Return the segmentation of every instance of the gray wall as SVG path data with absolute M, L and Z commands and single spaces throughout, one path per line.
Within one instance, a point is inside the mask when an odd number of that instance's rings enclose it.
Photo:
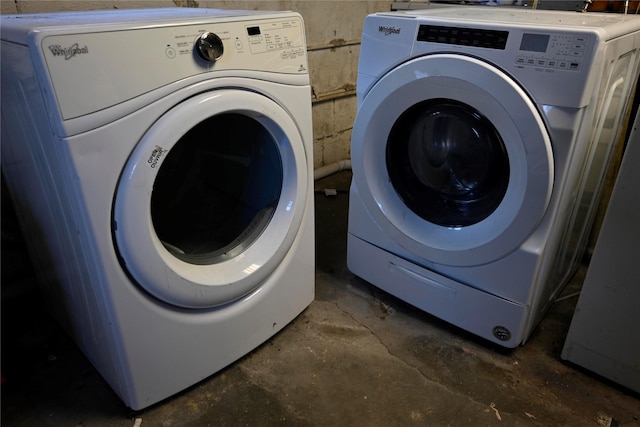
M 355 90 L 357 67 L 363 20 L 368 13 L 391 10 L 391 1 L 356 0 L 153 0 L 15 0 L 0 0 L 0 13 L 7 14 L 60 11 L 98 9 L 167 7 L 176 6 L 189 7 L 260 10 L 293 10 L 301 13 L 305 21 L 312 89 L 314 145 L 314 164 L 316 168 L 336 161 L 350 158 L 350 136 L 356 110 Z

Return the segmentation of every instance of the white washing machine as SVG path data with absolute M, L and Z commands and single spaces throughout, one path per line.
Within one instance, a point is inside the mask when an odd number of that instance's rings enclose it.
M 204 379 L 254 349 L 294 319 L 314 298 L 314 260 L 312 131 L 310 89 L 303 21 L 298 13 L 229 11 L 186 8 L 2 16 L 2 169 L 14 199 L 51 307 L 88 357 L 129 408 L 142 409 Z
M 574 270 L 585 248 L 612 149 L 618 142 L 638 74 L 640 58 L 640 17 L 632 16 L 465 6 L 418 11 L 372 14 L 365 19 L 357 82 L 358 110 L 352 134 L 352 158 L 353 178 L 350 195 L 348 247 L 348 267 L 358 276 L 429 313 L 507 348 L 523 344 Z

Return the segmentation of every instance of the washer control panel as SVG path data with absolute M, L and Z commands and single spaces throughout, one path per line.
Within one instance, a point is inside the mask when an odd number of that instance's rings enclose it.
M 585 34 L 543 33 L 523 32 L 521 36 L 515 64 L 520 66 L 578 71 L 582 68 L 585 52 L 589 43 L 590 36 Z M 507 31 L 477 28 L 434 25 L 420 25 L 416 41 L 487 49 L 504 50 L 511 35 L 512 40 L 518 34 L 511 34 Z
M 534 33 L 523 33 L 520 42 L 519 50 L 514 63 L 520 66 L 542 68 L 578 71 L 582 68 L 586 50 L 589 43 L 589 35 L 583 34 L 556 34 Z
M 417 37 L 417 41 L 419 41 L 466 46 L 478 47 L 504 50 L 506 45 L 509 32 L 489 29 L 444 26 L 440 25 L 420 25 Z

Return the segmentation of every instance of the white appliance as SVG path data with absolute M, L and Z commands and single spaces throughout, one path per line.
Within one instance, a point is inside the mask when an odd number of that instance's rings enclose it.
M 312 129 L 309 79 L 303 21 L 298 13 L 229 11 L 186 8 L 2 16 L 2 167 L 40 271 L 50 305 L 94 365 L 127 405 L 135 410 L 151 405 L 211 375 L 261 344 L 297 316 L 314 298 L 314 261 Z
M 429 313 L 507 348 L 523 344 L 574 270 L 585 247 L 613 146 L 617 143 L 640 63 L 640 17 L 632 16 L 462 6 L 419 11 L 372 14 L 365 19 L 357 82 L 358 110 L 351 138 L 353 179 L 350 194 L 348 266 L 358 276 Z
M 603 223 L 562 352 L 561 357 L 640 393 L 640 313 L 637 308 L 640 297 L 640 264 L 637 259 L 640 246 L 640 225 L 637 220 L 640 209 L 640 167 L 640 113 L 638 113 L 624 155 Z

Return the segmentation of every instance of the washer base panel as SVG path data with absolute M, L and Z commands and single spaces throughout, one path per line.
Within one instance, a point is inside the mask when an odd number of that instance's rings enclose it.
M 455 281 L 400 258 L 349 233 L 348 238 L 348 267 L 353 273 L 389 293 L 418 308 L 461 328 L 505 347 L 516 347 L 527 337 L 523 336 L 528 313 L 527 307 L 487 293 Z

